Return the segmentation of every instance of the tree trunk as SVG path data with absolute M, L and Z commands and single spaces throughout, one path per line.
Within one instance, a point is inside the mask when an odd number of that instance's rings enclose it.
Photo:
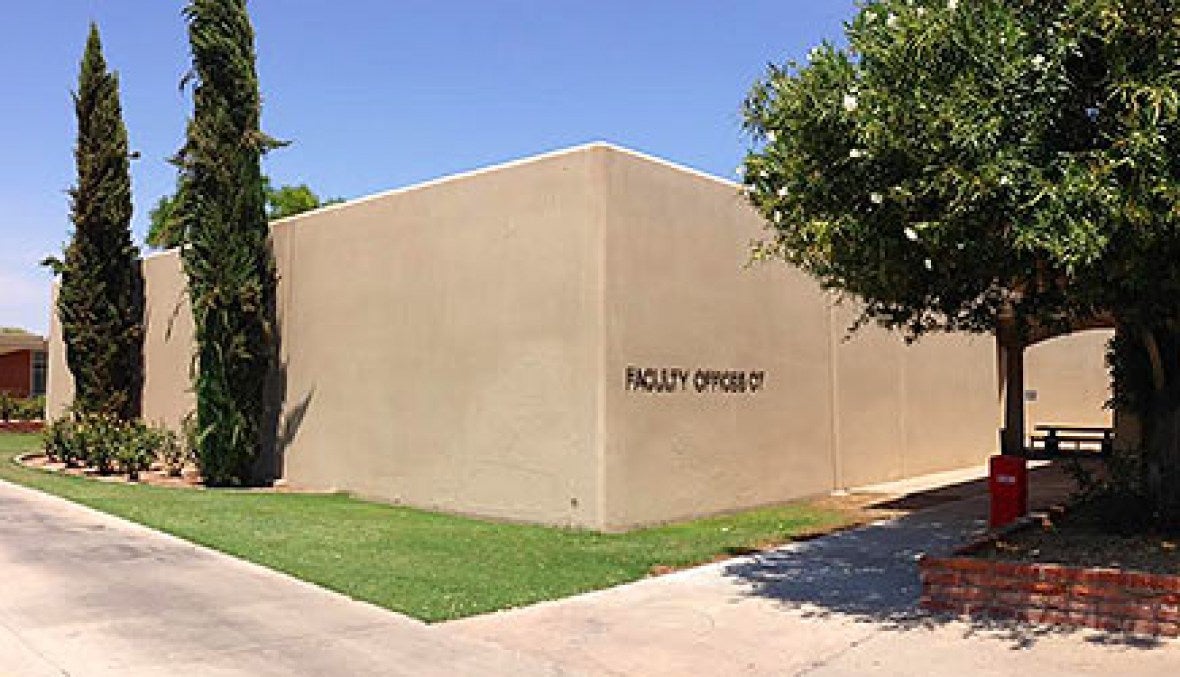
M 1025 445 L 1024 361 L 1024 347 L 1017 345 L 1001 346 L 1001 359 L 1004 371 L 1004 426 L 1001 432 L 1002 453 L 1006 455 L 1018 455 L 1022 453 Z
M 1143 331 L 1140 345 L 1150 379 L 1140 386 L 1147 396 L 1138 398 L 1142 428 L 1145 488 L 1157 511 L 1162 527 L 1180 530 L 1180 333 L 1170 329 Z
M 1173 403 L 1169 409 L 1157 412 L 1148 423 L 1146 469 L 1146 482 L 1148 492 L 1159 513 L 1161 525 L 1170 530 L 1180 530 L 1180 407 Z
M 1004 408 L 1004 420 L 1001 432 L 1001 453 L 1005 455 L 1023 455 L 1025 444 L 1024 358 L 1025 345 L 1020 339 L 1014 318 L 1005 314 L 1000 320 L 997 335 L 1003 382 Z

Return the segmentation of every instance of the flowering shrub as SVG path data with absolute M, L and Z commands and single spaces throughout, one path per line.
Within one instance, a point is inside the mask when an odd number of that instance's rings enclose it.
M 51 460 L 73 467 L 89 467 L 101 474 L 111 474 L 116 470 L 127 475 L 131 481 L 137 481 L 140 474 L 157 463 L 171 475 L 178 476 L 192 455 L 172 431 L 138 422 L 126 422 L 107 414 L 75 414 L 55 421 L 44 429 L 42 437 L 45 453 Z
M 166 429 L 152 429 L 156 436 L 155 441 L 155 449 L 156 457 L 166 474 L 171 477 L 180 477 L 185 466 L 191 462 L 195 462 L 192 444 L 185 443 L 174 431 Z
M 0 392 L 0 421 L 31 421 L 40 420 L 44 417 L 45 397 L 23 398 L 15 398 L 5 392 Z
M 51 461 L 60 462 L 72 467 L 81 460 L 77 455 L 72 421 L 66 417 L 55 421 L 45 427 L 42 433 L 42 441 L 44 450 Z
M 114 416 L 107 414 L 83 414 L 76 417 L 74 429 L 74 443 L 76 447 L 78 459 L 104 475 L 111 474 L 114 469 L 115 460 L 125 439 L 124 425 Z

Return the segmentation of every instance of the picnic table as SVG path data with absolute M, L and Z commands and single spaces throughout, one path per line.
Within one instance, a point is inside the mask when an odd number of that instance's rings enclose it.
M 1026 457 L 1036 459 L 1050 459 L 1068 457 L 1091 457 L 1108 456 L 1113 450 L 1114 432 L 1112 428 L 1046 424 L 1034 426 L 1037 433 L 1032 436 L 1030 446 L 1026 451 Z

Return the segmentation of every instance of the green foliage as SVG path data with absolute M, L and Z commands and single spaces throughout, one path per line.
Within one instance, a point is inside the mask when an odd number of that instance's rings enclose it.
M 180 477 L 185 467 L 191 462 L 195 462 L 195 458 L 193 453 L 194 445 L 184 443 L 174 431 L 167 429 L 156 429 L 157 437 L 155 441 L 155 456 L 165 473 L 171 477 Z
M 76 150 L 77 184 L 71 191 L 74 234 L 61 260 L 54 267 L 61 275 L 58 309 L 69 368 L 75 380 L 75 404 L 81 411 L 111 414 L 127 420 L 138 415 L 142 342 L 142 284 L 137 251 L 131 240 L 130 224 L 132 213 L 128 139 L 122 116 L 117 75 L 107 71 L 97 27 L 92 25 L 74 99 L 78 128 Z
M 0 391 L 0 421 L 30 421 L 43 420 L 45 408 L 45 398 L 41 396 L 30 398 L 15 398 L 5 391 Z
M 188 125 L 187 142 L 177 158 L 184 193 L 182 221 L 188 239 L 182 255 L 195 326 L 197 349 L 194 384 L 197 400 L 198 460 L 206 482 L 212 485 L 240 485 L 259 480 L 253 472 L 261 451 L 264 413 L 264 385 L 273 361 L 273 304 L 275 277 L 269 247 L 264 185 L 260 165 L 261 154 L 278 144 L 260 131 L 261 110 L 253 32 L 244 0 L 192 0 L 185 9 L 193 58 L 194 114 Z
M 73 428 L 73 421 L 69 418 L 63 417 L 49 423 L 43 430 L 41 437 L 42 446 L 46 454 L 51 461 L 60 462 L 70 466 L 78 464 L 81 460 L 78 455 L 78 451 L 74 443 Z
M 757 145 L 742 164 L 749 199 L 769 222 L 769 236 L 754 249 L 757 258 L 780 258 L 805 269 L 826 286 L 863 302 L 863 320 L 903 329 L 910 338 L 935 330 L 995 331 L 1002 317 L 1014 316 L 1016 340 L 1113 319 L 1124 337 L 1113 372 L 1117 397 L 1133 406 L 1143 422 L 1148 483 L 1163 519 L 1180 524 L 1180 259 L 1180 18 L 1172 0 L 877 0 L 865 2 L 847 28 L 847 49 L 826 44 L 813 50 L 807 63 L 774 67 L 752 90 L 745 104 L 745 122 Z
M 100 474 L 109 474 L 116 470 L 127 475 L 131 481 L 137 481 L 140 474 L 158 461 L 168 473 L 178 475 L 188 457 L 178 443 L 176 434 L 168 430 L 147 425 L 139 421 L 123 421 L 109 414 L 76 412 L 52 422 L 43 430 L 41 440 L 44 451 L 50 460 L 63 463 L 71 467 L 90 467 Z
M 146 244 L 156 249 L 168 249 L 180 246 L 184 242 L 183 217 L 184 210 L 181 204 L 183 200 L 182 186 L 178 186 L 177 191 L 171 195 L 161 196 L 149 214 L 149 229 L 146 239 Z
M 271 187 L 268 179 L 266 191 L 268 219 L 273 221 L 293 216 L 317 209 L 328 204 L 333 204 L 339 201 L 334 199 L 325 202 L 309 187 L 305 184 L 293 185 L 286 185 L 275 188 Z
M 1103 461 L 1104 467 L 1097 473 L 1076 460 L 1069 462 L 1065 468 L 1078 486 L 1072 499 L 1075 505 L 1084 506 L 1096 516 L 1102 526 L 1111 531 L 1125 534 L 1143 531 L 1159 521 L 1146 482 L 1146 454 L 1141 450 L 1118 450 Z
M 110 414 L 104 413 L 78 413 L 74 418 L 70 434 L 72 439 L 69 443 L 73 450 L 72 454 L 78 461 L 95 469 L 99 474 L 108 475 L 114 471 L 116 462 L 128 436 L 123 432 L 129 424 Z
M 185 238 L 182 215 L 185 211 L 181 205 L 183 196 L 181 183 L 175 193 L 161 197 L 149 214 L 149 231 L 145 242 L 150 246 L 159 249 L 166 249 L 180 246 Z M 268 178 L 264 177 L 267 218 L 273 221 L 307 212 L 323 207 L 343 202 L 341 198 L 321 199 L 307 184 L 287 185 L 273 188 Z
M 140 473 L 148 470 L 161 452 L 164 442 L 164 432 L 137 422 L 124 426 L 118 433 L 120 444 L 114 457 L 119 471 L 127 475 L 129 480 L 134 482 L 139 480 Z
M 785 258 L 809 271 L 829 287 L 856 296 L 866 304 L 866 318 L 916 334 L 938 329 L 992 331 L 1000 307 L 1013 303 L 1019 316 L 1045 325 L 1087 317 L 1148 291 L 1147 280 L 1165 282 L 1147 305 L 1173 306 L 1180 284 L 1177 266 L 1160 264 L 1179 253 L 1176 112 L 1177 19 L 1169 0 L 983 0 L 976 2 L 885 0 L 866 3 L 847 29 L 848 49 L 825 45 L 814 50 L 808 63 L 776 67 L 753 88 L 745 107 L 746 126 L 762 144 L 749 154 L 743 166 L 751 200 L 772 225 L 759 255 Z

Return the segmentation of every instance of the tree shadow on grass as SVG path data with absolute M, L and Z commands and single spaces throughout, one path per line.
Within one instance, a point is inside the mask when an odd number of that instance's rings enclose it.
M 984 636 L 1011 643 L 1013 649 L 1027 648 L 1048 635 L 1076 635 L 1091 643 L 1148 649 L 1164 645 L 1161 640 L 1125 634 L 1054 626 L 1038 626 L 1002 618 L 980 617 L 964 618 L 921 610 L 918 606 L 921 589 L 916 560 L 923 554 L 943 557 L 986 528 L 986 499 L 977 498 L 805 542 L 795 543 L 733 562 L 724 567 L 724 575 L 745 584 L 749 595 L 773 600 L 806 618 L 818 619 L 843 617 L 891 631 L 905 632 L 955 624 L 963 626 L 965 636 Z

